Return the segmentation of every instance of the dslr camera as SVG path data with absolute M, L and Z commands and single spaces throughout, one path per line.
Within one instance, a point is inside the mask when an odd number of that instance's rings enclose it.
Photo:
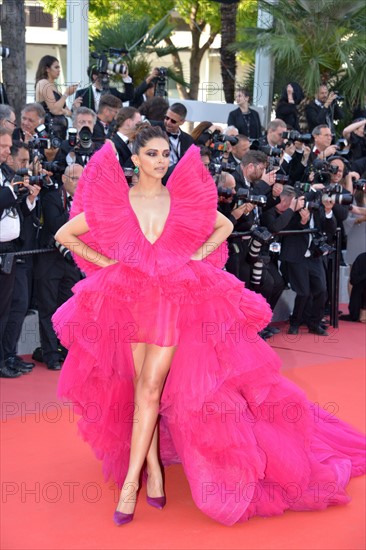
M 167 97 L 168 94 L 167 89 L 167 81 L 168 71 L 166 67 L 159 67 L 158 70 L 158 76 L 153 79 L 152 81 L 155 85 L 155 87 L 154 96 L 159 97 Z
M 295 130 L 290 130 L 292 131 L 287 131 L 282 133 L 282 137 L 283 139 L 287 139 L 287 143 L 290 142 L 298 141 L 305 144 L 309 145 L 312 141 L 312 135 L 310 134 L 302 134 L 299 132 Z

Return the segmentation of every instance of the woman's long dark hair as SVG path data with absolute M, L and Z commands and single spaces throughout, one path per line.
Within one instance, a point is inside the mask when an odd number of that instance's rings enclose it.
M 40 80 L 45 79 L 49 78 L 48 77 L 47 73 L 47 69 L 51 67 L 54 62 L 58 62 L 58 59 L 50 55 L 45 55 L 47 56 L 42 57 L 39 63 L 36 74 L 35 81 L 36 85 Z
M 293 97 L 295 104 L 295 105 L 299 105 L 304 98 L 305 96 L 303 91 L 300 85 L 296 82 L 291 82 L 289 83 L 293 88 Z M 278 103 L 283 102 L 287 103 L 288 101 L 287 88 L 287 84 L 283 89 Z

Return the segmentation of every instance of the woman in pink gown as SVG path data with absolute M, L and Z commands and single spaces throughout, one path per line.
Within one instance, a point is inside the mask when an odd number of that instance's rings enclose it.
M 180 161 L 165 188 L 160 182 L 169 165 L 169 141 L 159 127 L 147 127 L 139 131 L 134 142 L 133 160 L 140 172 L 138 184 L 130 190 L 110 143 L 94 155 L 84 171 L 75 196 L 71 219 L 55 237 L 72 250 L 79 265 L 88 275 L 74 287 L 74 296 L 57 311 L 53 319 L 61 341 L 69 350 L 60 378 L 58 394 L 74 402 L 80 416 L 79 427 L 82 436 L 102 461 L 105 477 L 112 477 L 122 490 L 114 520 L 119 525 L 133 520 L 141 471 L 146 461 L 148 503 L 160 509 L 166 504 L 160 464 L 181 463 L 190 485 L 193 498 L 199 508 L 214 519 L 227 525 L 258 515 L 265 516 L 280 514 L 287 510 L 311 510 L 348 502 L 346 487 L 350 478 L 365 472 L 364 437 L 343 421 L 329 422 L 325 411 L 315 411 L 301 390 L 279 374 L 279 358 L 257 333 L 270 322 L 271 309 L 261 296 L 245 289 L 242 282 L 223 270 L 227 255 L 224 242 L 231 230 L 230 222 L 217 213 L 217 192 L 213 180 L 201 163 L 198 147 L 192 146 Z

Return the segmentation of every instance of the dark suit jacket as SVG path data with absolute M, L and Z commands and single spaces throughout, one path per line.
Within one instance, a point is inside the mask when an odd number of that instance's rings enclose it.
M 323 108 L 315 103 L 315 101 L 312 101 L 305 106 L 305 112 L 308 125 L 309 133 L 317 126 L 323 124 L 327 124 L 327 116 L 331 121 L 331 129 L 334 133 L 334 128 L 333 121 L 344 118 L 344 113 L 337 103 L 333 104 L 328 108 Z
M 131 159 L 132 154 L 131 151 L 124 141 L 116 134 L 115 134 L 112 139 L 113 143 L 114 143 L 118 153 L 119 162 L 122 168 L 127 167 L 134 167 L 134 165 Z
M 252 139 L 258 139 L 262 134 L 261 125 L 259 116 L 258 112 L 253 109 L 249 109 L 250 113 L 250 129 L 249 133 L 245 122 L 244 124 L 243 115 L 241 110 L 238 106 L 238 108 L 230 112 L 228 118 L 227 124 L 235 126 L 238 130 L 240 134 L 245 135 Z
M 91 84 L 88 87 L 81 89 L 76 92 L 75 99 L 79 97 L 83 98 L 82 106 L 87 107 L 95 111 L 95 105 L 93 92 Z M 105 93 L 109 93 L 119 98 L 122 102 L 129 101 L 133 99 L 134 92 L 134 88 L 132 83 L 124 83 L 125 92 L 123 93 L 112 87 L 108 89 Z
M 190 134 L 187 133 L 181 130 L 180 133 L 179 139 L 180 145 L 180 159 L 184 155 L 189 148 L 194 142 L 194 141 Z
M 145 79 L 136 89 L 135 87 L 134 94 L 132 100 L 130 100 L 130 106 L 132 106 L 136 108 L 139 108 L 145 100 L 143 96 L 143 95 L 149 87 L 149 83 L 147 83 Z
M 281 247 L 280 260 L 297 263 L 305 260 L 305 253 L 308 247 L 309 241 L 309 234 L 298 234 L 294 235 L 283 236 L 281 242 Z M 329 239 L 335 234 L 337 225 L 336 219 L 334 215 L 329 219 L 325 217 L 325 213 L 322 208 L 320 211 L 313 211 L 315 227 L 326 234 Z M 295 229 L 308 229 L 310 224 L 304 225 L 301 224 L 301 218 L 299 213 L 295 213 L 291 218 L 287 226 L 281 228 L 286 230 Z
M 26 203 L 26 197 L 23 198 L 20 203 L 17 203 L 17 198 L 15 198 L 10 188 L 9 187 L 0 185 L 0 219 L 3 215 L 4 211 L 9 208 L 15 207 L 19 216 L 20 220 L 20 234 L 19 245 L 23 242 L 25 237 L 24 233 L 23 226 L 24 217 L 30 216 L 34 212 L 29 209 Z M 8 181 L 12 180 L 14 176 L 14 172 L 7 164 L 2 164 L 1 167 L 2 172 Z

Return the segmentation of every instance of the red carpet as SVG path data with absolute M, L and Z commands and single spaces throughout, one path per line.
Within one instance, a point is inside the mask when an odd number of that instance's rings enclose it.
M 144 486 L 140 493 L 134 521 L 129 525 L 118 528 L 111 522 L 117 496 L 112 483 L 104 483 L 100 464 L 76 434 L 76 422 L 69 407 L 57 402 L 55 391 L 58 374 L 47 370 L 44 365 L 38 365 L 33 373 L 16 380 L 1 380 L 2 415 L 1 434 L 1 473 L 2 489 L 1 512 L 1 550 L 45 549 L 49 550 L 104 549 L 281 549 L 304 550 L 312 549 L 353 550 L 365 548 L 365 478 L 352 479 L 348 491 L 353 500 L 348 506 L 333 507 L 321 512 L 286 512 L 283 516 L 251 519 L 248 523 L 225 527 L 213 522 L 194 506 L 181 466 L 172 466 L 166 472 L 167 507 L 161 512 L 146 505 Z M 337 334 L 337 341 L 332 342 L 305 333 L 294 343 L 284 334 L 277 335 L 271 343 L 284 360 L 284 374 L 302 387 L 310 398 L 328 411 L 331 420 L 333 413 L 365 432 L 365 325 L 343 322 Z

